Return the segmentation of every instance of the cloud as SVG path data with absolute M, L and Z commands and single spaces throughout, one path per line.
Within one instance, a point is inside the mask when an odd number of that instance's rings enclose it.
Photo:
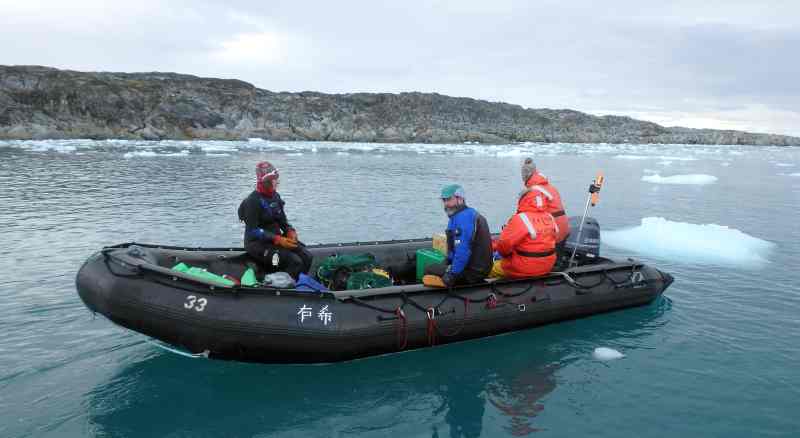
M 613 7 L 595 2 L 517 1 L 424 1 L 383 4 L 346 1 L 308 4 L 279 0 L 267 2 L 232 0 L 222 6 L 212 1 L 130 2 L 74 1 L 65 3 L 34 1 L 20 2 L 0 1 L 0 14 L 7 18 L 0 35 L 5 40 L 3 64 L 36 64 L 81 70 L 130 71 L 173 71 L 204 76 L 242 79 L 272 91 L 373 92 L 423 91 L 513 103 L 528 107 L 570 108 L 593 113 L 625 114 L 668 124 L 681 124 L 693 127 L 723 127 L 800 135 L 800 85 L 799 30 L 796 26 L 800 3 L 727 1 L 615 2 Z
M 220 59 L 225 62 L 252 62 L 271 63 L 286 62 L 288 59 L 288 54 L 286 38 L 278 34 L 269 32 L 262 32 L 258 33 L 244 33 L 236 35 L 219 43 L 219 48 L 215 51 L 211 53 L 211 57 Z
M 741 130 L 751 132 L 758 132 L 788 135 L 800 135 L 797 128 L 800 124 L 800 112 L 780 109 L 763 105 L 748 105 L 740 107 L 728 108 L 723 107 L 715 110 L 700 109 L 695 111 L 687 111 L 679 109 L 671 110 L 637 111 L 619 111 L 601 110 L 591 112 L 596 115 L 626 115 L 638 119 L 649 120 L 664 126 L 676 126 L 703 129 Z M 714 107 L 718 105 L 712 102 L 707 107 Z

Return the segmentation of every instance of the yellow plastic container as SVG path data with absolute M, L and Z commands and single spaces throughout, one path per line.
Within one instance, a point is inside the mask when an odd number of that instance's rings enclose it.
M 447 254 L 448 252 L 446 233 L 437 233 L 432 236 L 432 245 L 433 249 L 437 250 L 442 254 Z

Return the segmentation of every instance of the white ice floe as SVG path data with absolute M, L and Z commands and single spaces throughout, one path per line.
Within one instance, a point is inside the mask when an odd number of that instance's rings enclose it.
M 605 347 L 599 347 L 594 349 L 593 353 L 593 357 L 598 360 L 607 361 L 619 359 L 626 356 L 617 350 L 611 348 Z
M 69 153 L 77 152 L 76 142 L 73 140 L 36 140 L 34 141 L 28 141 L 20 142 L 19 144 L 21 149 L 26 149 L 33 152 L 46 152 Z
M 699 158 L 684 156 L 662 156 L 655 157 L 659 159 L 666 161 L 697 161 L 698 159 Z
M 645 160 L 650 159 L 655 157 L 636 155 L 617 155 L 613 157 L 616 159 L 631 160 Z
M 781 167 L 793 167 L 796 165 L 792 163 L 777 162 L 779 163 L 775 163 L 776 166 Z
M 727 167 L 731 165 L 731 163 L 729 162 L 722 162 L 720 165 L 720 166 L 725 167 Z
M 786 176 L 796 177 L 800 177 L 800 172 L 795 172 L 797 173 L 782 174 Z
M 631 160 L 646 160 L 651 159 L 656 160 L 660 160 L 663 162 L 670 161 L 668 162 L 677 161 L 697 161 L 698 159 L 694 157 L 684 156 L 676 156 L 654 155 L 637 155 L 623 154 L 614 156 L 614 158 L 618 159 Z
M 162 153 L 158 154 L 159 156 L 170 157 L 182 157 L 190 155 L 190 151 L 186 150 L 183 150 L 178 152 Z
M 698 174 L 675 175 L 662 177 L 658 174 L 646 175 L 642 177 L 641 181 L 659 184 L 669 184 L 692 185 L 705 185 L 714 183 L 717 181 L 717 177 L 710 175 Z
M 132 152 L 128 152 L 123 155 L 123 158 L 130 159 L 130 158 L 139 157 L 154 157 L 159 155 L 155 152 L 151 151 L 134 151 Z
M 716 224 L 696 224 L 670 221 L 660 217 L 646 217 L 641 220 L 641 225 L 627 229 L 607 231 L 602 235 L 603 243 L 615 247 L 630 250 L 644 255 L 673 260 L 679 262 L 737 266 L 746 267 L 759 267 L 768 261 L 768 257 L 776 244 L 749 235 L 739 230 Z
M 160 153 L 149 150 L 142 151 L 134 151 L 125 153 L 122 157 L 128 159 L 138 157 L 184 157 L 189 156 L 190 152 L 188 150 L 178 151 L 180 152 Z
M 0 148 L 7 147 L 46 153 L 64 152 L 69 153 L 98 151 L 122 154 L 133 153 L 126 158 L 155 156 L 148 154 L 135 155 L 136 152 L 153 151 L 158 157 L 169 156 L 166 152 L 187 149 L 191 151 L 191 156 L 216 156 L 211 154 L 226 154 L 251 153 L 255 151 L 279 154 L 288 153 L 304 153 L 399 154 L 416 153 L 424 156 L 435 155 L 476 156 L 509 159 L 517 159 L 525 156 L 548 157 L 567 155 L 572 156 L 596 156 L 622 160 L 638 160 L 648 162 L 648 167 L 676 165 L 680 163 L 715 158 L 722 161 L 731 160 L 736 156 L 750 154 L 755 150 L 752 146 L 686 145 L 671 145 L 564 143 L 542 143 L 524 142 L 505 144 L 481 144 L 474 142 L 450 144 L 404 143 L 382 143 L 287 141 L 277 141 L 255 137 L 246 140 L 230 141 L 208 140 L 160 140 L 156 141 L 136 140 L 0 140 Z M 765 158 L 774 163 L 788 163 L 797 161 L 794 156 L 787 156 L 787 148 L 758 148 L 760 154 L 773 154 Z
M 231 153 L 237 151 L 236 147 L 232 145 L 222 145 L 218 143 L 209 144 L 205 143 L 201 143 L 196 145 L 204 152 L 208 154 L 211 153 Z
M 518 148 L 515 148 L 507 151 L 498 151 L 496 154 L 497 157 L 519 157 L 524 155 L 528 155 L 530 153 Z

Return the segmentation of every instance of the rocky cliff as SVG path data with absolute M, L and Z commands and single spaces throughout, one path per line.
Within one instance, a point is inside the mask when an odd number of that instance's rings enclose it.
M 598 117 L 571 110 L 525 109 L 516 105 L 422 93 L 378 94 L 357 93 L 336 95 L 311 92 L 292 93 L 266 91 L 243 81 L 202 78 L 174 73 L 138 73 L 78 72 L 35 66 L 0 66 L 0 139 L 84 138 L 159 139 L 236 139 L 259 137 L 275 140 L 319 140 L 365 142 L 459 143 L 469 141 L 488 143 L 533 142 L 681 143 L 704 144 L 800 145 L 800 138 L 786 136 L 729 131 L 663 127 L 654 123 L 616 116 Z

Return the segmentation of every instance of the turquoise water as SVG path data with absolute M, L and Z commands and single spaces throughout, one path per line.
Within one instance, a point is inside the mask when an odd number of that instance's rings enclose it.
M 755 147 L 566 145 L 379 145 L 316 143 L 132 142 L 46 141 L 38 142 L 0 142 L 0 330 L 0 437 L 142 436 L 243 437 L 326 436 L 666 436 L 796 436 L 800 428 L 796 408 L 800 395 L 800 342 L 800 288 L 797 275 L 800 253 L 800 149 Z M 559 187 L 570 215 L 582 212 L 586 187 L 598 169 L 608 177 L 600 204 L 592 212 L 609 236 L 626 237 L 602 248 L 611 257 L 635 256 L 677 277 L 665 296 L 652 305 L 492 338 L 340 364 L 312 366 L 271 366 L 184 358 L 154 347 L 143 336 L 122 329 L 87 311 L 74 290 L 74 275 L 84 259 L 103 245 L 131 241 L 198 246 L 240 246 L 241 228 L 234 210 L 252 188 L 254 162 L 267 158 L 280 168 L 289 217 L 307 243 L 421 237 L 443 229 L 446 221 L 436 194 L 442 183 L 459 182 L 466 187 L 468 203 L 482 211 L 495 231 L 511 212 L 519 184 L 518 161 L 529 153 Z M 674 185 L 642 181 L 642 177 L 694 174 L 717 177 L 713 183 Z M 615 348 L 626 357 L 605 363 L 591 357 L 596 347 Z M 646 218 L 665 218 L 660 229 L 632 230 Z M 750 237 L 773 243 L 753 246 Z

